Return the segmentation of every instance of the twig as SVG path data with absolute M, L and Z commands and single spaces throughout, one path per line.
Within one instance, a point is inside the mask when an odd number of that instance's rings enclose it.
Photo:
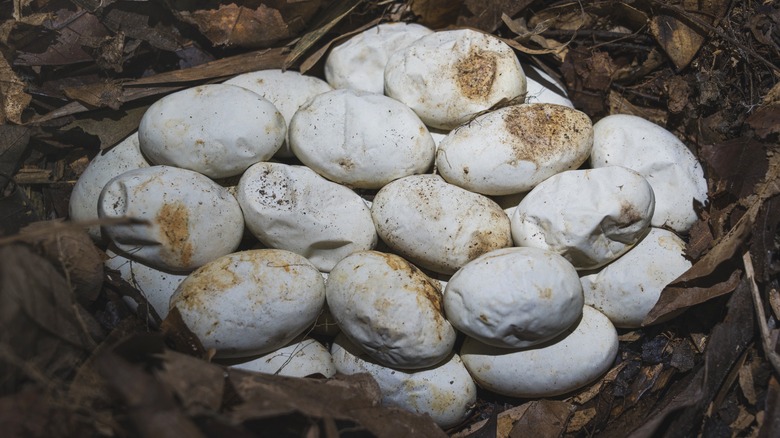
M 743 254 L 743 263 L 745 267 L 745 272 L 749 281 L 750 285 L 755 309 L 761 334 L 763 350 L 767 358 L 774 368 L 776 373 L 780 376 L 780 355 L 777 354 L 771 344 L 771 338 L 764 311 L 762 302 L 757 284 L 755 280 L 755 275 L 749 251 Z

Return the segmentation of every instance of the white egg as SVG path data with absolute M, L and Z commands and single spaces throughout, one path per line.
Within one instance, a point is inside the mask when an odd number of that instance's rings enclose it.
M 396 51 L 405 48 L 413 42 L 424 36 L 431 34 L 432 30 L 420 24 L 397 22 L 395 23 L 383 23 L 368 29 L 350 38 L 330 51 L 324 66 L 324 72 L 327 82 L 335 88 L 348 88 L 382 94 L 384 93 L 384 71 L 389 56 Z
M 382 403 L 387 406 L 395 406 L 422 415 L 427 414 L 442 428 L 454 427 L 466 419 L 472 410 L 476 400 L 476 385 L 457 354 L 451 354 L 440 363 L 428 368 L 419 370 L 399 370 L 384 366 L 375 362 L 341 334 L 335 340 L 331 348 L 334 364 L 340 373 L 346 374 L 369 373 L 378 384 L 382 395 Z
M 86 221 L 98 219 L 98 201 L 101 191 L 109 180 L 129 170 L 150 166 L 140 150 L 137 131 L 117 145 L 102 151 L 95 156 L 81 175 L 74 186 L 69 199 L 69 218 L 74 221 Z M 88 227 L 88 233 L 94 240 L 102 240 L 99 224 Z
M 569 100 L 565 89 L 550 76 L 540 69 L 530 65 L 523 64 L 523 68 L 526 75 L 527 86 L 526 103 L 545 103 L 556 104 L 574 108 L 573 103 Z
M 487 195 L 509 195 L 528 191 L 540 182 L 557 173 L 577 168 L 588 159 L 592 146 L 593 132 L 591 119 L 583 112 L 559 105 L 541 103 L 509 106 L 480 116 L 450 132 L 439 144 L 436 156 L 436 168 L 445 180 L 468 190 Z
M 303 163 L 328 179 L 354 188 L 377 189 L 393 180 L 404 176 L 426 172 L 433 164 L 435 145 L 427 129 L 414 112 L 400 102 L 383 95 L 347 89 L 341 89 L 319 95 L 300 108 L 291 121 L 289 137 L 293 152 Z
M 297 340 L 279 349 L 248 361 L 230 365 L 233 368 L 262 373 L 293 377 L 304 377 L 319 374 L 327 378 L 332 377 L 337 373 L 329 350 L 319 342 L 308 337 L 302 340 Z
M 428 277 L 416 267 L 397 255 L 370 251 L 365 251 L 350 255 L 338 263 L 330 273 L 326 285 L 327 302 L 331 313 L 344 334 L 380 363 L 387 366 L 407 369 L 424 368 L 439 362 L 451 353 L 457 333 L 443 314 L 439 284 Z
M 177 272 L 187 272 L 236 249 L 240 243 L 244 230 L 243 216 L 237 200 L 225 189 L 200 173 L 168 166 L 153 166 L 129 171 L 114 178 L 107 183 L 99 198 L 99 217 L 104 218 L 117 218 L 124 217 L 147 221 L 143 224 L 103 226 L 103 234 L 109 238 L 124 255 L 162 270 Z
M 664 287 L 690 268 L 693 264 L 684 256 L 685 242 L 671 231 L 652 227 L 650 233 L 625 254 L 596 273 L 581 277 L 586 303 L 604 313 L 619 328 L 639 328 L 646 316 L 656 303 Z
M 480 255 L 495 249 L 512 246 L 509 219 L 498 204 L 486 197 L 448 183 L 436 175 L 418 175 L 399 179 L 383 187 L 375 197 L 371 210 L 377 232 L 382 240 L 392 249 L 419 266 L 441 273 L 450 274 Z
M 566 171 L 555 175 L 539 184 L 524 197 L 515 210 L 511 219 L 513 240 L 517 246 L 528 246 L 551 250 L 562 255 L 578 269 L 591 269 L 599 267 L 615 259 L 627 251 L 648 232 L 654 207 L 653 191 L 649 183 L 638 173 L 622 167 L 610 166 L 596 169 Z
M 268 69 L 239 75 L 224 82 L 224 84 L 240 86 L 258 94 L 269 101 L 277 108 L 284 118 L 288 127 L 295 112 L 310 99 L 317 95 L 334 89 L 328 83 L 314 76 L 303 75 L 296 71 L 276 69 Z M 276 152 L 275 157 L 290 157 L 294 156 L 289 146 L 289 141 L 285 141 L 281 148 Z
M 325 299 L 325 283 L 319 271 L 302 256 L 288 251 L 271 249 L 243 251 L 226 255 L 203 266 L 189 275 L 180 285 L 171 299 L 171 308 L 177 307 L 186 325 L 200 340 L 206 349 L 215 349 L 217 357 L 244 357 L 269 352 L 282 347 L 299 335 L 315 321 L 321 310 Z
M 286 133 L 285 119 L 272 103 L 247 89 L 233 85 L 209 84 L 182 90 L 164 97 L 150 106 L 142 118 L 138 130 L 141 150 L 153 164 L 169 165 L 196 171 L 212 178 L 223 178 L 239 175 L 252 164 L 270 159 L 283 144 Z
M 107 268 L 119 271 L 121 277 L 139 291 L 148 301 L 160 318 L 164 319 L 168 315 L 170 299 L 179 285 L 187 276 L 186 274 L 179 274 L 162 271 L 107 250 L 108 259 L 104 263 Z M 125 297 L 124 300 L 132 310 L 136 310 L 137 304 L 133 299 Z
M 504 348 L 521 348 L 536 345 L 554 338 L 572 326 L 582 316 L 583 294 L 577 271 L 567 260 L 553 252 L 535 248 L 521 248 L 515 247 L 495 250 L 476 258 L 457 271 L 448 282 L 444 295 L 444 307 L 448 320 L 460 331 L 486 344 Z
M 308 168 L 277 163 L 257 163 L 245 171 L 237 187 L 237 198 L 243 212 L 247 228 L 264 244 L 269 247 L 288 250 L 303 255 L 321 271 L 329 272 L 339 260 L 354 252 L 371 249 L 376 245 L 378 239 L 369 208 L 358 194 L 344 186 L 327 180 Z
M 525 349 L 511 350 L 485 345 L 471 338 L 466 339 L 461 349 L 461 359 L 478 385 L 490 391 L 512 397 L 530 398 L 551 397 L 571 392 L 596 380 L 612 366 L 618 351 L 618 339 L 616 330 L 607 317 L 589 306 L 584 306 L 581 320 L 577 324 L 561 336 L 545 344 Z
M 477 113 L 489 109 L 500 102 L 520 97 L 526 92 L 526 80 L 522 69 L 512 49 L 497 37 L 469 29 L 440 31 L 421 38 L 390 56 L 385 69 L 385 94 L 404 103 L 414 110 L 427 125 L 436 128 L 449 130 L 467 121 Z
M 707 184 L 702 167 L 692 152 L 673 134 L 660 126 L 637 116 L 620 114 L 605 117 L 594 125 L 594 143 L 590 162 L 593 167 L 622 166 L 632 169 L 646 178 L 655 191 L 656 207 L 651 223 L 655 227 L 668 227 L 678 232 L 687 232 L 697 219 L 695 203 L 705 203 L 707 198 Z

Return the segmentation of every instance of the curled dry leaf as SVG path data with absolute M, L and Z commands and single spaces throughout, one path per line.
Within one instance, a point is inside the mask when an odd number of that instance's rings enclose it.
M 3 125 L 9 121 L 18 124 L 22 124 L 22 114 L 32 100 L 31 96 L 25 92 L 26 85 L 16 74 L 11 68 L 4 56 L 0 56 L 0 75 L 3 79 L 0 83 L 0 101 L 2 104 L 0 107 L 0 125 Z

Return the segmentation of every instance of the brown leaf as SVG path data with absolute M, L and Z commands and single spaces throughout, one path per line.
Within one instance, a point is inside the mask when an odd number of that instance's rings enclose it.
M 512 438 L 518 438 L 530 436 L 542 438 L 548 437 L 552 438 L 556 438 L 560 436 L 565 432 L 569 419 L 572 415 L 574 410 L 574 406 L 568 403 L 562 401 L 548 400 L 531 401 L 527 410 L 523 416 L 516 422 L 509 435 Z
M 675 65 L 678 70 L 687 66 L 692 60 L 705 40 L 704 38 L 697 30 L 690 27 L 672 16 L 659 14 L 652 17 L 650 24 L 650 31 Z
M 188 328 L 176 306 L 170 309 L 168 314 L 162 322 L 160 329 L 167 342 L 174 347 L 177 351 L 184 352 L 195 357 L 202 358 L 207 358 L 208 354 L 200 341 L 194 333 Z
M 710 169 L 709 175 L 711 180 L 715 181 L 715 193 L 726 191 L 735 199 L 742 199 L 754 192 L 755 185 L 765 177 L 768 166 L 768 159 L 765 145 L 751 138 L 737 138 L 714 144 L 704 144 L 701 148 L 700 156 Z
M 766 138 L 773 134 L 775 135 L 780 134 L 780 102 L 775 102 L 771 104 L 761 106 L 746 119 L 746 123 L 752 128 L 760 138 Z
M 159 356 L 163 362 L 162 368 L 154 373 L 157 379 L 165 386 L 171 389 L 180 402 L 185 413 L 190 416 L 198 415 L 210 412 L 216 412 L 220 410 L 225 385 L 223 368 L 194 357 L 169 350 L 165 350 L 163 354 Z
M 71 374 L 80 362 L 84 360 L 95 345 L 95 324 L 89 315 L 79 310 L 80 306 L 75 301 L 66 281 L 47 260 L 35 254 L 24 245 L 0 245 L 0 366 L 0 392 L 14 391 L 22 382 L 30 379 L 44 383 L 49 379 L 63 378 Z
M 0 106 L 0 125 L 3 125 L 10 121 L 17 124 L 22 124 L 22 114 L 32 100 L 31 96 L 25 92 L 26 84 L 16 74 L 8 63 L 4 56 L 0 55 L 0 77 L 3 78 L 0 82 L 0 102 L 2 102 L 2 106 Z
M 93 56 L 86 51 L 84 47 L 95 47 L 96 43 L 111 35 L 96 16 L 85 11 L 75 12 L 63 9 L 56 12 L 54 19 L 45 23 L 45 27 L 58 33 L 56 43 L 47 47 L 45 51 L 41 53 L 23 52 L 19 53 L 15 61 L 15 65 L 31 66 L 60 65 L 69 65 L 82 62 L 93 61 Z
M 416 0 L 411 2 L 410 6 L 413 13 L 420 17 L 419 23 L 433 29 L 440 29 L 455 23 L 460 11 L 463 0 Z
M 496 0 L 492 1 L 476 0 L 464 0 L 464 10 L 458 18 L 456 25 L 476 28 L 492 34 L 503 24 L 502 15 L 513 17 L 521 12 L 531 4 L 534 0 Z
M 638 116 L 662 126 L 666 125 L 668 119 L 668 115 L 666 111 L 661 109 L 649 107 L 641 107 L 633 104 L 627 99 L 614 90 L 610 90 L 608 97 L 610 114 L 628 114 Z
M 311 49 L 313 45 L 319 41 L 322 37 L 352 12 L 361 4 L 362 0 L 348 0 L 331 3 L 320 19 L 318 23 L 313 29 L 302 36 L 293 49 L 284 61 L 284 69 L 288 68 L 294 65 L 300 57 Z
M 107 8 L 101 18 L 103 24 L 114 32 L 123 34 L 128 37 L 147 42 L 153 47 L 165 51 L 173 52 L 180 49 L 185 40 L 174 27 L 161 20 L 153 20 L 153 17 L 158 17 L 167 12 L 156 2 L 122 2 L 111 7 Z
M 63 90 L 67 97 L 78 101 L 87 106 L 96 108 L 105 107 L 109 107 L 113 109 L 118 109 L 122 103 L 123 88 L 118 81 L 102 81 L 71 87 L 67 87 Z
M 25 127 L 4 124 L 0 123 L 0 194 L 4 191 L 8 183 L 12 182 L 12 177 L 20 167 L 21 163 L 21 159 L 29 144 L 30 136 L 30 129 Z
M 149 106 L 131 107 L 125 105 L 124 111 L 109 112 L 108 114 L 102 113 L 90 113 L 91 118 L 86 118 L 78 119 L 67 125 L 62 129 L 67 130 L 75 128 L 79 128 L 85 132 L 98 137 L 100 141 L 100 145 L 101 149 L 105 149 L 117 144 L 122 140 L 138 129 L 141 118 Z
M 702 303 L 714 298 L 733 292 L 739 282 L 742 272 L 739 270 L 733 270 L 727 280 L 711 285 L 699 286 L 699 287 L 684 283 L 680 286 L 667 286 L 663 291 L 658 301 L 643 322 L 643 326 L 659 323 L 677 316 L 683 311 L 688 308 Z M 680 284 L 678 280 L 671 284 Z

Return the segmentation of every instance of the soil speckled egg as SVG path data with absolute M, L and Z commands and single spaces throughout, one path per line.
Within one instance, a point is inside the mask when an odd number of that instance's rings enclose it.
M 343 335 L 339 335 L 334 341 L 331 350 L 335 366 L 340 373 L 347 374 L 368 373 L 378 382 L 382 396 L 382 404 L 389 406 L 396 406 L 415 413 L 430 415 L 434 422 L 443 428 L 453 427 L 466 419 L 476 401 L 476 385 L 457 354 L 451 354 L 441 362 L 428 368 L 417 370 L 398 370 L 376 363 Z
M 371 251 L 365 251 L 352 254 L 339 262 L 330 273 L 326 285 L 328 307 L 332 315 L 346 335 L 377 361 L 387 366 L 407 369 L 424 368 L 440 362 L 452 351 L 456 334 L 454 329 L 444 316 L 438 282 L 430 278 L 412 264 L 397 255 Z
M 397 180 L 382 188 L 375 196 L 371 210 L 376 229 L 380 237 L 388 246 L 414 263 L 427 269 L 446 274 L 453 273 L 459 268 L 480 255 L 495 249 L 512 246 L 509 219 L 499 205 L 485 196 L 474 193 L 448 183 L 437 175 L 416 175 Z
M 668 227 L 677 232 L 687 232 L 697 219 L 694 207 L 695 203 L 704 203 L 707 198 L 707 184 L 701 165 L 692 152 L 673 134 L 662 127 L 637 116 L 620 114 L 605 117 L 594 125 L 594 143 L 590 162 L 593 167 L 620 166 L 630 168 L 645 177 L 653 188 L 656 200 L 655 212 L 651 222 L 654 227 Z
M 618 340 L 617 331 L 607 317 L 589 306 L 584 306 L 581 319 L 562 335 L 544 344 L 525 349 L 509 350 L 486 345 L 471 338 L 466 339 L 461 349 L 461 357 L 465 365 L 478 385 L 493 392 L 512 397 L 528 398 L 551 397 L 571 392 L 596 380 L 612 366 L 618 351 Z
M 101 191 L 109 180 L 127 171 L 149 166 L 148 162 L 141 152 L 139 144 L 137 131 L 115 146 L 102 151 L 95 156 L 81 175 L 74 186 L 69 201 L 69 218 L 74 221 L 85 221 L 98 219 L 98 202 Z M 96 240 L 102 239 L 100 225 L 89 226 L 87 231 L 92 238 Z
M 510 195 L 528 191 L 540 182 L 557 173 L 577 168 L 588 159 L 592 145 L 593 133 L 591 119 L 583 112 L 559 105 L 539 103 L 509 106 L 483 115 L 453 130 L 439 143 L 436 156 L 436 167 L 445 180 L 468 190 L 487 195 Z
M 581 316 L 583 304 L 583 295 L 577 271 L 568 261 L 554 252 L 533 248 L 514 248 L 500 249 L 486 253 L 465 265 L 450 278 L 444 293 L 444 309 L 448 319 L 458 330 L 489 345 L 506 348 L 521 348 L 539 344 L 555 337 L 573 325 Z
M 529 192 L 518 205 L 512 216 L 512 235 L 516 245 L 547 249 L 561 254 L 578 269 L 591 269 L 599 267 L 615 259 L 627 251 L 648 232 L 655 204 L 652 187 L 641 175 L 626 168 L 615 166 L 594 169 L 566 171 L 555 175 L 542 182 Z
M 406 104 L 418 114 L 425 124 L 434 128 L 449 130 L 467 121 L 477 113 L 489 109 L 503 100 L 507 101 L 522 96 L 526 91 L 525 75 L 512 49 L 497 37 L 468 29 L 440 31 L 421 38 L 390 56 L 385 69 L 385 94 Z
M 341 89 L 322 94 L 311 100 L 296 113 L 291 121 L 289 138 L 293 152 L 304 164 L 330 180 L 355 188 L 378 189 L 393 180 L 405 176 L 426 172 L 433 164 L 435 149 L 433 138 L 417 115 L 402 103 L 383 95 L 348 89 Z
M 270 159 L 283 144 L 286 133 L 286 124 L 283 116 L 272 103 L 253 92 L 239 86 L 220 84 L 209 84 L 182 90 L 164 97 L 150 106 L 142 118 L 138 130 L 141 150 L 153 164 L 174 166 L 199 172 L 211 178 L 224 178 L 240 174 L 252 164 Z
M 168 166 L 154 166 L 129 171 L 110 180 L 103 190 L 99 199 L 99 217 L 104 218 L 116 218 L 125 217 L 147 221 L 147 224 L 120 225 L 103 226 L 103 232 L 123 254 L 161 270 L 177 272 L 190 271 L 208 262 L 233 251 L 238 247 L 244 232 L 244 220 L 238 202 L 228 191 L 200 173 Z
M 368 29 L 352 37 L 342 44 L 332 49 L 327 57 L 324 68 L 325 77 L 328 83 L 335 88 L 348 88 L 382 94 L 384 93 L 384 72 L 387 61 L 391 54 L 407 46 L 422 37 L 434 32 L 421 24 L 397 22 L 395 23 L 383 23 Z
M 261 242 L 269 247 L 289 250 L 305 256 L 321 271 L 328 272 L 341 259 L 354 252 L 373 248 L 378 240 L 369 208 L 358 194 L 344 186 L 327 180 L 308 168 L 277 163 L 256 163 L 245 172 L 237 186 L 237 197 L 243 211 L 247 227 Z
M 665 229 L 651 228 L 650 233 L 625 254 L 598 272 L 581 278 L 586 303 L 604 313 L 619 328 L 638 328 L 657 301 L 663 288 L 690 268 L 692 264 L 684 255 L 685 243 L 674 233 Z
M 325 296 L 324 280 L 318 270 L 302 256 L 289 251 L 270 249 L 237 252 L 221 257 L 203 266 L 189 275 L 180 285 L 171 299 L 170 307 L 178 309 L 188 328 L 196 335 L 207 349 L 215 349 L 217 357 L 243 357 L 265 353 L 281 348 L 299 335 L 315 321 L 324 304 Z

